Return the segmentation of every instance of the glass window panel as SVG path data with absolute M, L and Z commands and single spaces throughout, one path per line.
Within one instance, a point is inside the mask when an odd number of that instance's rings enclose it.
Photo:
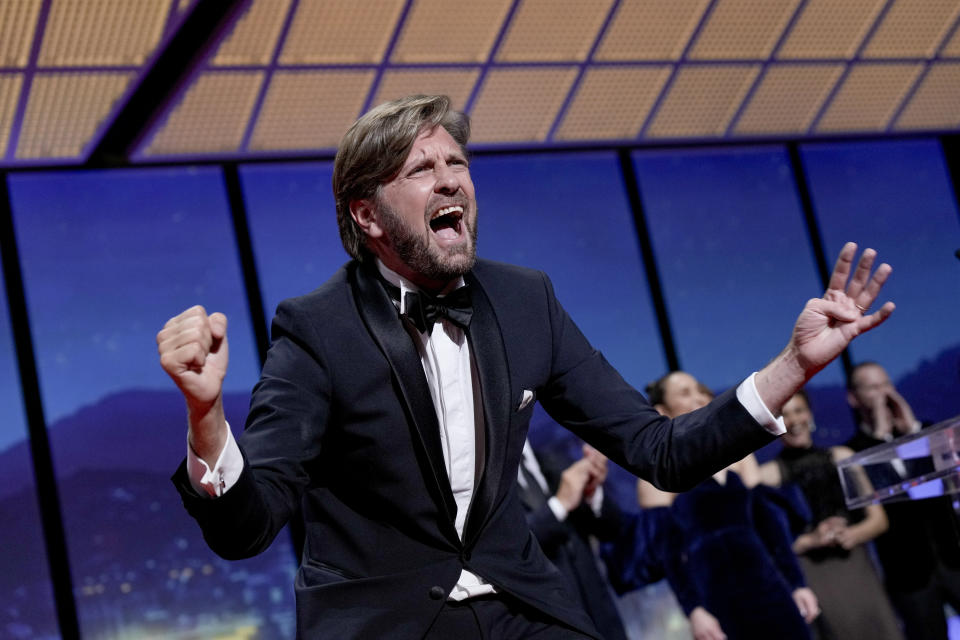
M 267 321 L 273 317 L 277 304 L 283 299 L 308 293 L 322 284 L 349 259 L 340 241 L 331 184 L 332 163 L 309 163 L 311 164 L 243 166 L 240 172 L 247 208 L 251 237 L 257 264 Z
M 195 523 L 187 516 L 168 478 L 185 453 L 185 414 L 182 397 L 159 367 L 154 336 L 167 318 L 196 303 L 226 313 L 230 320 L 230 368 L 225 385 L 225 406 L 235 432 L 241 430 L 258 366 L 222 178 L 217 169 L 176 169 L 24 174 L 11 177 L 11 194 L 43 396 L 57 472 L 81 628 L 84 637 L 208 637 L 258 633 L 268 638 L 293 636 L 292 580 L 294 565 L 288 536 L 280 536 L 269 552 L 249 561 L 234 563 L 218 559 L 207 548 Z
M 0 599 L 4 604 L 0 609 L 0 636 L 18 638 L 56 637 L 59 633 L 36 491 L 25 415 L 8 311 L 3 275 L 0 271 L 0 406 L 4 407 L 4 419 L 0 424 L 0 522 L 4 523 L 0 530 L 0 564 L 5 568 L 0 573 Z
M 808 298 L 822 294 L 787 155 L 781 148 L 743 148 L 715 150 L 639 152 L 634 155 L 642 197 L 682 367 L 716 390 L 738 384 L 749 373 L 761 368 L 785 346 L 797 316 Z M 839 367 L 822 372 L 817 383 L 843 384 Z
M 666 365 L 635 230 L 616 156 L 607 152 L 473 158 L 471 168 L 480 214 L 479 256 L 543 270 L 550 276 L 560 301 L 593 345 L 618 369 L 627 381 L 641 389 L 650 381 L 662 374 Z
M 956 321 L 960 314 L 960 267 L 954 253 L 960 245 L 960 220 L 939 143 L 932 139 L 805 145 L 801 151 L 827 252 L 834 253 L 849 239 L 878 250 L 880 258 L 895 268 L 881 298 L 895 301 L 897 309 L 885 325 L 860 338 L 850 347 L 854 361 L 873 360 L 880 362 L 921 419 L 940 420 L 960 413 L 957 366 L 960 350 Z

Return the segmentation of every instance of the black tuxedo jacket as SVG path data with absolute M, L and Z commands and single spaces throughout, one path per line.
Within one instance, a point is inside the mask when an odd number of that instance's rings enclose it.
M 550 282 L 541 272 L 481 260 L 465 278 L 473 293 L 474 315 L 467 333 L 481 388 L 486 438 L 481 473 L 461 541 L 454 528 L 455 504 L 445 469 L 435 411 L 417 351 L 372 266 L 350 262 L 316 292 L 280 303 L 272 326 L 273 340 L 261 377 L 253 391 L 246 429 L 238 441 L 246 463 L 237 484 L 218 499 L 202 499 L 191 490 L 183 465 L 174 478 L 189 512 L 199 523 L 210 547 L 225 558 L 245 558 L 264 550 L 299 506 L 305 529 L 305 544 L 296 581 L 298 635 L 308 638 L 419 638 L 427 630 L 464 567 L 529 605 L 575 628 L 596 636 L 594 627 L 528 529 L 516 489 L 517 469 L 534 403 L 519 409 L 524 390 L 531 390 L 552 417 L 622 466 L 668 490 L 683 490 L 773 439 L 745 411 L 731 390 L 703 409 L 673 421 L 661 417 L 588 343 L 555 298 Z

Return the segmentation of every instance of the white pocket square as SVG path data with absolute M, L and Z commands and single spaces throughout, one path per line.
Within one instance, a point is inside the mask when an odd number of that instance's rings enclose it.
M 526 407 L 534 400 L 535 396 L 534 392 L 532 390 L 524 389 L 522 395 L 520 402 L 517 408 L 517 411 L 521 411 Z

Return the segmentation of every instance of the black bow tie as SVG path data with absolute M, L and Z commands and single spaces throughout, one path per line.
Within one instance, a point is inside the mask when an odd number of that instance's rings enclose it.
M 438 320 L 445 318 L 464 329 L 468 328 L 472 314 L 472 307 L 470 291 L 468 286 L 463 286 L 442 297 L 434 297 L 424 292 L 407 291 L 405 295 L 405 307 L 406 315 L 420 332 L 425 332 Z

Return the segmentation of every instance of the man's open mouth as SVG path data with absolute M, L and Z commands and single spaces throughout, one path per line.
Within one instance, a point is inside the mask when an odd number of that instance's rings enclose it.
M 429 222 L 431 229 L 440 239 L 449 240 L 456 239 L 461 233 L 461 221 L 463 216 L 464 210 L 461 205 L 452 205 L 439 209 L 434 213 Z

